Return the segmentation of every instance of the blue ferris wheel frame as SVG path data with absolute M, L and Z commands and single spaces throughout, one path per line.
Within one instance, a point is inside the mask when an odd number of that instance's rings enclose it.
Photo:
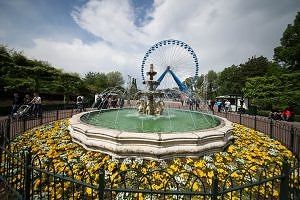
M 144 67 L 145 64 L 147 59 L 148 59 L 149 55 L 157 49 L 162 46 L 169 45 L 177 45 L 185 49 L 192 57 L 194 61 L 195 65 L 195 72 L 193 82 L 195 81 L 196 76 L 198 76 L 199 65 L 197 56 L 192 48 L 187 44 L 181 41 L 177 40 L 170 39 L 168 40 L 164 40 L 159 42 L 155 44 L 151 47 L 149 49 L 146 53 L 144 57 L 142 62 L 141 69 L 142 78 L 143 82 L 145 82 Z M 179 88 L 182 92 L 189 93 L 187 86 L 182 82 L 170 68 L 170 66 L 167 67 L 167 68 L 161 75 L 157 80 L 158 84 L 157 86 L 158 86 L 168 72 L 171 74 L 174 80 L 177 84 Z

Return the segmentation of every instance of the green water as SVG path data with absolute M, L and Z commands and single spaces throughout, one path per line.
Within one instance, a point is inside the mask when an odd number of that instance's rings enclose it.
M 109 110 L 100 112 L 100 111 L 85 114 L 80 119 L 85 123 L 90 124 L 96 126 L 132 132 L 162 132 L 166 133 L 175 132 L 182 132 L 206 129 L 218 126 L 220 124 L 220 120 L 212 116 L 204 114 L 205 113 L 187 111 L 171 109 L 166 109 L 162 116 L 151 116 L 138 113 L 136 109 L 122 109 L 118 110 Z

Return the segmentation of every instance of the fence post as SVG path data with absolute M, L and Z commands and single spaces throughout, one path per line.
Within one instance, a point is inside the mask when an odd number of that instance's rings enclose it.
M 56 120 L 58 120 L 59 116 L 59 111 L 57 107 L 56 114 Z
M 239 116 L 239 124 L 241 124 L 242 119 L 241 115 L 242 115 L 240 111 Z
M 104 168 L 102 168 L 100 169 L 99 178 L 99 190 L 98 188 L 99 196 L 99 200 L 104 200 L 104 196 L 105 182 L 105 172 Z
M 23 199 L 28 200 L 26 199 L 30 199 L 31 181 L 31 151 L 29 150 L 24 150 L 24 181 L 24 194 Z
M 212 196 L 211 200 L 217 200 L 218 198 L 218 178 L 217 173 L 215 170 L 212 182 Z
M 257 128 L 257 117 L 258 116 L 254 115 L 254 129 L 256 132 Z
M 281 176 L 282 176 L 280 184 L 280 196 L 279 194 L 280 200 L 290 199 L 289 198 L 289 175 L 290 167 L 288 163 L 286 158 L 285 157 L 283 164 L 281 172 Z
M 24 117 L 23 122 L 23 132 L 27 131 L 26 130 L 26 119 Z
M 43 112 L 41 112 L 40 119 L 40 123 L 42 126 L 43 122 Z
M 273 121 L 271 117 L 270 122 L 270 138 L 274 139 L 273 138 Z
M 11 134 L 10 135 L 11 129 L 11 117 L 8 117 L 7 122 L 7 127 L 6 131 L 7 131 L 5 136 L 4 134 L 4 145 L 6 145 L 5 141 L 6 143 L 6 141 L 10 141 L 10 138 Z
M 293 152 L 294 147 L 294 137 L 295 133 L 294 135 L 294 129 L 293 125 L 291 125 L 290 138 L 290 149 L 293 153 L 294 151 Z

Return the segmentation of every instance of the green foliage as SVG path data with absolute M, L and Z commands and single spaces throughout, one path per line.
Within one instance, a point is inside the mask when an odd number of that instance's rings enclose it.
M 287 68 L 292 71 L 300 70 L 300 12 L 298 12 L 294 21 L 294 24 L 289 24 L 284 32 L 282 37 L 280 41 L 281 41 L 281 46 L 276 47 L 274 50 L 274 60 L 275 60 L 283 66 Z
M 104 73 L 100 73 L 88 72 L 85 76 L 83 80 L 84 83 L 90 92 L 91 91 L 93 93 L 97 93 L 102 91 L 106 89 L 108 87 L 107 78 L 105 74 Z
M 31 92 L 38 91 L 42 93 L 53 94 L 61 94 L 66 97 L 70 95 L 76 95 L 82 88 L 82 81 L 78 74 L 65 73 L 58 69 L 53 67 L 48 63 L 43 61 L 33 60 L 29 59 L 20 52 L 17 52 L 13 50 L 10 50 L 5 46 L 0 45 L 0 91 L 13 92 L 13 91 L 26 92 Z
M 120 87 L 124 82 L 120 72 L 98 73 L 91 72 L 87 73 L 84 79 L 81 79 L 79 75 L 75 73 L 66 73 L 61 70 L 51 66 L 48 62 L 28 59 L 22 52 L 17 52 L 13 50 L 9 50 L 6 46 L 0 45 L 0 91 L 4 91 L 11 92 L 15 91 L 26 92 L 31 92 L 38 91 L 42 93 L 63 95 L 64 101 L 68 101 L 70 96 L 80 94 L 88 96 L 88 95 L 100 92 L 108 87 Z
M 118 87 L 124 84 L 124 81 L 121 73 L 117 71 L 113 71 L 115 72 L 110 72 L 106 74 L 107 79 L 107 83 L 108 87 Z
M 240 76 L 240 70 L 238 66 L 234 65 L 233 65 L 230 67 L 225 68 L 219 75 L 218 78 L 218 84 L 219 86 L 218 93 L 223 95 L 226 94 L 226 95 L 231 94 L 241 94 L 241 90 L 243 86 L 241 79 L 244 78 Z
M 300 77 L 300 73 L 295 73 L 291 74 L 283 74 L 278 77 L 274 76 L 249 78 L 246 83 L 245 87 L 243 90 L 245 97 L 252 99 L 252 103 L 262 108 L 271 108 L 275 106 L 282 108 L 288 105 L 299 106 L 300 98 L 300 85 L 299 81 Z
M 269 62 L 267 58 L 262 56 L 258 57 L 253 57 L 249 58 L 247 62 L 240 64 L 239 66 L 233 65 L 230 67 L 226 68 L 222 71 L 218 77 L 218 92 L 220 95 L 229 94 L 236 94 L 240 95 L 242 94 L 242 90 L 245 86 L 245 84 L 248 78 L 263 76 L 265 76 L 268 72 L 271 73 L 275 72 L 277 70 L 277 66 Z
M 212 99 L 216 97 L 217 95 L 218 84 L 217 83 L 218 74 L 215 71 L 212 70 L 208 71 L 208 72 L 206 76 L 207 84 L 206 88 L 207 92 L 207 99 Z

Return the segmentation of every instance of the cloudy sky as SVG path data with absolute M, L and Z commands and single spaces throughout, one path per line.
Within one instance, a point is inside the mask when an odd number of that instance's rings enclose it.
M 168 0 L 65 0 L 0 0 L 0 43 L 24 52 L 29 57 L 48 61 L 52 64 L 67 71 L 77 72 L 83 75 L 89 71 L 107 72 L 116 70 L 121 72 L 125 75 L 129 74 L 141 79 L 140 68 L 144 54 L 153 44 L 166 39 L 175 39 L 183 41 L 193 48 L 199 60 L 199 73 L 205 73 L 209 70 L 219 71 L 233 64 L 239 64 L 254 55 L 263 55 L 271 59 L 273 55 L 273 48 L 279 45 L 280 39 L 288 23 L 292 23 L 298 10 L 300 12 L 300 0 L 294 0 Z

